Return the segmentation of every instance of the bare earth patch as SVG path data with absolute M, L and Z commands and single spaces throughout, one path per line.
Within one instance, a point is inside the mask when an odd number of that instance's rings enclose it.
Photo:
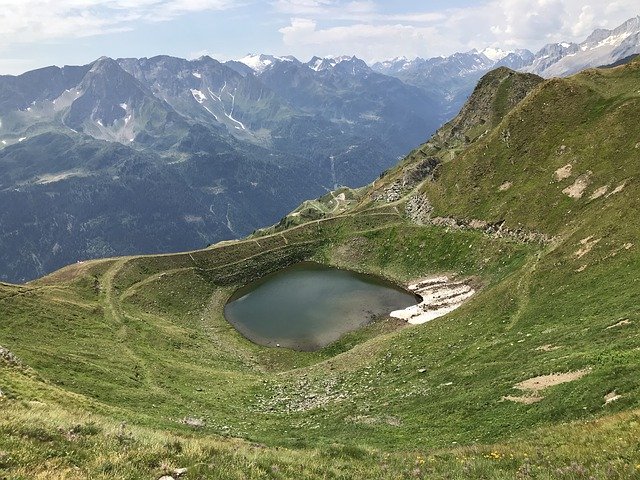
M 537 351 L 550 352 L 555 351 L 563 347 L 559 346 L 556 346 L 549 344 L 547 345 L 540 346 L 536 348 Z
M 554 176 L 557 182 L 561 181 L 570 177 L 572 173 L 572 166 L 571 164 L 567 164 L 554 172 Z
M 573 184 L 562 191 L 564 194 L 576 200 L 582 198 L 585 191 L 588 187 L 590 183 L 590 177 L 593 172 L 587 172 L 577 178 Z
M 626 181 L 619 185 L 611 192 L 605 197 L 608 198 L 613 195 L 617 194 L 623 191 L 626 186 Z
M 608 192 L 609 187 L 610 186 L 606 185 L 595 190 L 593 194 L 589 197 L 589 200 L 595 200 L 603 196 Z
M 621 327 L 630 325 L 633 323 L 628 319 L 624 319 L 615 324 L 605 328 L 608 329 L 619 328 Z
M 540 376 L 525 380 L 515 385 L 514 388 L 525 391 L 538 392 L 547 388 L 561 384 L 577 380 L 588 374 L 591 371 L 588 369 L 581 370 L 570 372 L 553 374 Z
M 605 404 L 606 405 L 607 405 L 620 399 L 622 396 L 616 393 L 616 391 L 615 390 L 604 396 Z
M 581 248 L 575 252 L 575 256 L 579 259 L 591 252 L 594 247 L 602 240 L 600 239 L 592 239 L 595 237 L 591 236 L 580 241 Z
M 539 402 L 544 398 L 541 393 L 544 389 L 565 383 L 577 380 L 589 373 L 591 369 L 585 369 L 576 371 L 539 376 L 526 380 L 514 385 L 514 388 L 526 392 L 521 396 L 503 396 L 502 400 L 510 401 L 523 404 L 531 404 Z
M 513 183 L 511 182 L 505 182 L 497 189 L 501 192 L 503 192 L 509 190 L 513 185 Z

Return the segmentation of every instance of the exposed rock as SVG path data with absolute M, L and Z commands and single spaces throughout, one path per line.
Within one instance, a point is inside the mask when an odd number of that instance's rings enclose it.
M 582 239 L 580 243 L 581 247 L 578 251 L 576 251 L 574 255 L 579 259 L 591 252 L 594 247 L 602 240 L 600 239 L 595 239 L 591 236 L 584 239 Z
M 592 173 L 591 171 L 579 176 L 572 185 L 564 189 L 562 192 L 563 193 L 571 198 L 576 199 L 576 200 L 582 198 L 583 195 L 590 183 L 590 177 Z
M 621 184 L 617 186 L 614 190 L 607 195 L 606 198 L 608 198 L 623 191 L 626 186 L 626 182 L 622 182 Z
M 441 161 L 435 157 L 429 157 L 416 164 L 404 170 L 402 180 L 402 187 L 405 189 L 412 189 L 424 180 L 433 179 L 434 173 Z
M 616 393 L 616 391 L 615 390 L 604 396 L 605 404 L 606 405 L 607 405 L 620 399 L 622 396 Z
M 19 366 L 22 365 L 21 361 L 12 353 L 7 349 L 3 347 L 0 346 L 0 360 L 2 360 L 11 365 Z
M 428 157 L 423 159 L 416 164 L 412 164 L 403 170 L 401 178 L 397 179 L 381 192 L 377 191 L 371 197 L 376 201 L 383 201 L 390 203 L 398 201 L 422 182 L 426 180 L 432 180 L 435 178 L 436 170 L 441 161 L 435 157 Z
M 305 378 L 300 380 L 292 386 L 287 386 L 280 384 L 276 385 L 272 392 L 264 396 L 260 395 L 257 404 L 258 411 L 274 413 L 278 412 L 282 413 L 303 412 L 324 407 L 334 403 L 343 402 L 362 394 L 364 391 L 358 390 L 351 385 L 336 377 L 330 377 L 318 382 L 312 382 Z
M 628 319 L 624 319 L 620 321 L 613 325 L 606 327 L 606 329 L 610 329 L 619 328 L 625 326 L 631 325 L 633 323 Z
M 418 225 L 424 225 L 428 224 L 430 219 L 433 208 L 428 198 L 423 195 L 417 195 L 410 198 L 407 203 L 405 209 L 406 214 L 410 221 Z
M 498 124 L 510 110 L 523 100 L 543 79 L 535 75 L 516 72 L 508 68 L 500 67 L 486 74 L 477 85 L 474 91 L 461 110 L 459 115 L 440 129 L 429 143 L 441 148 L 448 148 L 457 144 L 467 144 L 475 141 Z M 508 142 L 510 136 L 509 132 L 503 132 L 503 140 Z
M 372 196 L 373 200 L 378 201 L 383 201 L 387 203 L 392 203 L 397 201 L 401 199 L 403 190 L 402 184 L 402 180 L 397 180 L 390 185 L 381 192 L 375 192 Z
M 554 237 L 541 233 L 526 231 L 522 229 L 509 229 L 504 226 L 504 221 L 492 223 L 476 219 L 468 220 L 462 220 L 449 217 L 433 217 L 430 221 L 431 225 L 460 230 L 479 230 L 495 238 L 510 238 L 525 243 L 539 243 L 543 244 L 550 243 Z
M 483 230 L 489 227 L 489 223 L 485 221 L 473 219 L 469 223 L 469 228 L 475 230 Z
M 570 177 L 572 173 L 572 168 L 573 168 L 571 164 L 567 164 L 554 172 L 554 177 L 557 182 L 564 180 Z
M 498 190 L 501 192 L 503 192 L 509 190 L 513 185 L 513 183 L 511 182 L 506 182 L 499 186 Z
M 185 417 L 179 422 L 183 424 L 190 426 L 194 428 L 201 428 L 205 426 L 205 422 L 203 419 L 192 417 Z
M 606 185 L 595 190 L 589 198 L 589 200 L 595 200 L 603 196 L 608 192 L 609 187 L 610 186 Z

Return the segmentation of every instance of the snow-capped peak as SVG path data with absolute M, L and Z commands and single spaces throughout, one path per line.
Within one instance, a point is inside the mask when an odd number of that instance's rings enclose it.
M 510 54 L 515 52 L 511 51 L 505 51 L 499 48 L 488 47 L 483 50 L 479 53 L 483 54 L 493 62 L 497 62 L 503 59 Z
M 248 55 L 238 60 L 240 62 L 246 65 L 250 68 L 256 72 L 260 74 L 270 67 L 275 63 L 280 62 L 292 62 L 295 60 L 294 57 L 288 56 L 282 57 L 270 55 L 258 54 L 248 54 Z
M 316 57 L 312 58 L 307 64 L 312 70 L 319 71 L 325 70 L 329 68 L 334 67 L 339 64 L 345 61 L 350 61 L 354 59 L 354 57 L 348 56 L 325 56 L 324 58 Z

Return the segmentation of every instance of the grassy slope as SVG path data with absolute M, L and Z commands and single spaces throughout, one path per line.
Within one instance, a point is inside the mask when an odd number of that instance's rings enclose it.
M 528 245 L 475 232 L 409 224 L 402 215 L 404 200 L 385 206 L 369 197 L 425 154 L 420 150 L 359 197 L 364 200 L 354 213 L 312 222 L 285 231 L 188 254 L 116 259 L 75 265 L 24 287 L 0 285 L 0 342 L 31 367 L 0 366 L 0 390 L 7 415 L 0 424 L 0 472 L 27 477 L 34 468 L 47 478 L 110 475 L 145 478 L 170 464 L 192 467 L 191 475 L 282 478 L 349 477 L 375 478 L 407 476 L 526 478 L 627 478 L 636 474 L 640 456 L 633 439 L 639 433 L 638 326 L 640 322 L 637 239 L 638 169 L 640 63 L 607 71 L 587 72 L 569 79 L 543 82 L 490 132 L 440 166 L 438 180 L 425 182 L 416 190 L 430 198 L 437 215 L 505 222 L 510 227 L 544 232 L 556 238 L 549 246 Z M 420 327 L 401 327 L 390 320 L 353 333 L 318 353 L 303 353 L 258 347 L 245 340 L 222 319 L 222 305 L 238 284 L 303 258 L 378 273 L 401 282 L 439 271 L 475 277 L 483 289 L 470 303 L 451 315 Z M 582 379 L 547 389 L 542 402 L 526 405 L 501 400 L 503 396 L 521 394 L 512 386 L 533 376 L 590 368 Z M 571 199 L 561 191 L 589 170 L 591 183 L 582 199 Z M 588 201 L 595 189 L 609 184 L 609 192 L 626 181 L 621 192 Z M 178 422 L 188 416 L 205 419 L 205 428 L 194 430 Z M 601 240 L 579 259 L 576 253 L 589 235 Z M 557 183 L 553 172 L 571 162 L 573 175 Z M 605 406 L 604 396 L 614 391 L 622 398 Z M 221 437 L 241 437 L 260 446 Z M 513 186 L 507 191 L 497 189 L 507 181 Z M 611 329 L 623 318 L 631 322 Z M 80 434 L 68 434 L 77 423 Z

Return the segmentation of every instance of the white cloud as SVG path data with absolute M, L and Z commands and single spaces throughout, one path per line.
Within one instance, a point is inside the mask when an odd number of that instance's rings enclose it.
M 23 43 L 32 43 L 67 38 L 84 37 L 129 30 L 135 27 L 135 22 L 146 21 L 165 21 L 189 12 L 209 10 L 221 10 L 231 8 L 241 2 L 231 0 L 0 0 L 0 44 L 5 48 L 9 45 Z
M 639 13 L 637 0 L 617 0 L 613 2 L 601 2 L 578 0 L 491 0 L 465 8 L 453 8 L 437 11 L 428 9 L 406 13 L 381 14 L 373 2 L 359 2 L 363 11 L 359 13 L 349 11 L 349 2 L 334 0 L 279 0 L 274 4 L 279 11 L 291 14 L 290 24 L 280 29 L 285 48 L 283 52 L 305 57 L 313 55 L 354 54 L 370 61 L 402 55 L 428 57 L 490 46 L 538 49 L 547 43 L 563 41 L 581 41 L 597 27 L 612 28 Z
M 400 50 L 409 56 L 418 54 L 424 45 L 437 45 L 440 40 L 435 29 L 431 27 L 417 27 L 408 25 L 396 24 L 383 25 L 357 24 L 319 29 L 315 20 L 300 18 L 293 18 L 290 25 L 281 29 L 285 46 L 290 49 L 294 50 L 302 48 L 306 53 L 297 53 L 301 56 L 322 55 L 337 55 L 343 53 L 353 54 L 368 60 L 385 58 L 396 55 Z

